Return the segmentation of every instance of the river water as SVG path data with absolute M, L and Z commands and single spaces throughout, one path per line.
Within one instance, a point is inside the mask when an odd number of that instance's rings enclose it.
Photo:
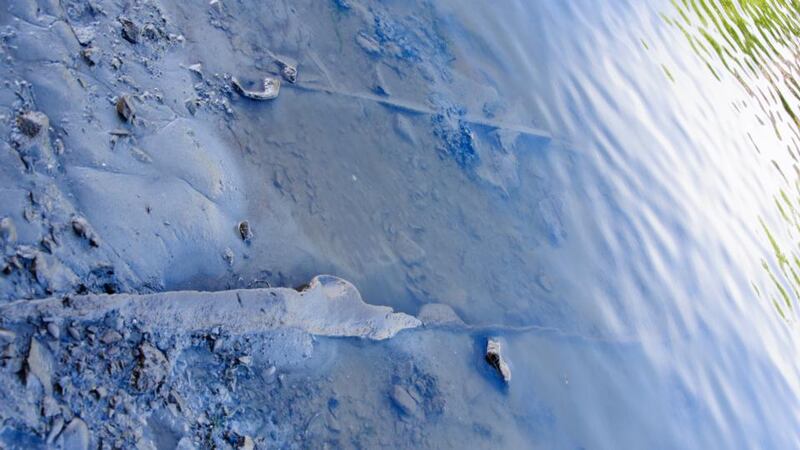
M 321 272 L 351 280 L 366 301 L 414 315 L 429 302 L 447 304 L 465 323 L 451 328 L 407 331 L 384 343 L 320 338 L 310 359 L 277 368 L 301 388 L 264 399 L 265 380 L 246 376 L 227 402 L 247 409 L 232 424 L 277 447 L 580 448 L 800 448 L 800 370 L 797 302 L 800 291 L 800 123 L 795 112 L 800 106 L 800 10 L 786 0 L 633 0 L 371 1 L 353 0 L 284 2 L 232 0 L 213 5 L 201 1 L 143 1 L 124 6 L 99 1 L 106 14 L 86 13 L 78 1 L 38 7 L 31 1 L 3 5 L 8 79 L 26 79 L 33 94 L 25 105 L 46 112 L 66 151 L 57 157 L 58 170 L 31 176 L 10 159 L 0 173 L 2 214 L 18 223 L 20 240 L 38 244 L 42 230 L 64 230 L 71 210 L 85 215 L 104 243 L 92 253 L 71 233 L 53 253 L 52 271 L 0 278 L 2 301 L 84 291 L 141 292 L 299 286 Z M 60 15 L 95 31 L 104 51 L 125 61 L 121 67 L 55 61 L 79 48 L 47 46 Z M 297 84 L 284 82 L 278 99 L 260 103 L 241 98 L 230 87 L 231 75 L 252 82 L 267 73 L 278 75 L 273 58 L 298 65 Z M 142 22 L 160 14 L 181 40 L 132 46 L 116 37 L 114 16 L 124 13 Z M 122 126 L 106 100 L 124 90 L 137 93 L 140 122 L 130 128 L 134 138 L 108 144 L 108 130 Z M 499 335 L 514 376 L 506 387 L 482 361 L 485 339 Z M 215 377 L 210 368 L 185 385 L 204 406 Z M 54 210 L 27 221 L 22 205 L 45 208 L 37 193 L 56 192 Z M 400 407 L 391 386 L 417 386 L 416 411 Z M 219 361 L 201 352 L 178 368 L 211 367 Z M 255 235 L 243 243 L 234 225 L 246 218 Z M 16 101 L 8 83 L 2 97 L 4 112 Z M 91 269 L 98 259 L 111 271 Z M 199 107 L 189 111 L 187 96 Z

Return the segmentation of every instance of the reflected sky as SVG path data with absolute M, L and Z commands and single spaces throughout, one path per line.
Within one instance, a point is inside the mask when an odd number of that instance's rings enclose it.
M 762 259 L 762 265 L 773 284 L 762 290 L 755 286 L 758 295 L 769 300 L 782 318 L 793 321 L 797 318 L 793 310 L 800 294 L 800 276 L 798 204 L 800 192 L 797 165 L 800 124 L 796 111 L 800 102 L 800 87 L 796 78 L 800 72 L 797 60 L 800 40 L 800 4 L 790 1 L 740 0 L 736 1 L 694 0 L 672 0 L 675 12 L 672 17 L 664 15 L 665 22 L 681 30 L 695 52 L 718 79 L 723 76 L 731 77 L 739 83 L 747 101 L 732 105 L 740 112 L 753 115 L 760 124 L 771 126 L 780 145 L 753 139 L 753 148 L 760 153 L 763 146 L 778 147 L 786 152 L 782 155 L 766 154 L 782 184 L 771 200 L 782 222 L 775 231 L 761 219 L 760 224 L 774 254 Z

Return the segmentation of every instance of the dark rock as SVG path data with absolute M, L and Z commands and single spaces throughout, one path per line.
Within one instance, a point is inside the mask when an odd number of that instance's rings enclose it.
M 509 383 L 511 379 L 511 372 L 509 367 L 503 357 L 500 342 L 495 338 L 489 338 L 487 342 L 487 347 L 485 357 L 486 362 L 499 374 L 505 383 Z
M 248 221 L 245 220 L 239 223 L 237 227 L 240 235 L 241 239 L 247 242 L 249 242 L 254 236 Z
M 122 27 L 122 37 L 131 43 L 138 43 L 140 34 L 139 28 L 133 21 L 126 17 L 121 17 L 118 19 Z
M 45 114 L 37 111 L 29 111 L 18 116 L 17 121 L 17 126 L 23 134 L 31 138 L 36 137 L 43 129 L 46 130 L 49 126 L 49 120 Z
M 128 95 L 123 95 L 118 98 L 116 105 L 116 110 L 119 116 L 124 120 L 128 122 L 132 121 L 135 115 L 135 107 L 130 96 Z

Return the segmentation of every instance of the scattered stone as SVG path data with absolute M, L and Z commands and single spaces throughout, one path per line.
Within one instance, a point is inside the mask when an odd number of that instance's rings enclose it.
M 104 386 L 95 387 L 92 391 L 98 399 L 101 399 L 107 397 L 108 393 L 108 389 Z
M 108 330 L 101 336 L 100 340 L 105 344 L 111 344 L 122 340 L 122 335 L 115 330 Z
M 184 103 L 186 108 L 189 113 L 194 116 L 196 113 L 200 105 L 200 101 L 198 99 L 194 98 L 189 98 L 184 101 Z
M 42 402 L 42 415 L 47 418 L 56 416 L 61 410 L 61 409 L 57 401 L 50 395 L 46 395 Z
M 23 134 L 31 138 L 36 137 L 43 129 L 46 130 L 49 126 L 49 120 L 44 113 L 36 111 L 29 111 L 18 116 L 17 121 L 17 126 Z
M 77 327 L 73 325 L 74 326 L 69 326 L 67 329 L 69 336 L 75 340 L 81 340 L 81 335 L 80 331 Z
M 93 66 L 97 65 L 100 61 L 100 57 L 101 53 L 96 47 L 91 46 L 85 48 L 81 50 L 81 54 L 83 58 L 89 66 Z
M 131 147 L 130 150 L 132 156 L 136 159 L 142 163 L 148 164 L 153 162 L 152 157 L 147 153 L 141 149 L 137 147 Z
M 126 17 L 121 17 L 118 19 L 122 27 L 122 37 L 129 42 L 134 44 L 138 43 L 139 39 L 140 32 L 138 27 L 133 21 Z
M 151 23 L 146 23 L 143 29 L 143 35 L 149 40 L 153 41 L 158 40 L 161 36 L 161 34 L 157 28 Z
M 395 405 L 399 408 L 404 415 L 409 416 L 416 416 L 418 412 L 418 406 L 416 400 L 411 395 L 406 388 L 399 385 L 395 385 L 392 390 L 391 395 L 391 399 Z
M 188 70 L 199 77 L 199 78 L 203 78 L 202 65 L 203 64 L 198 63 L 187 66 Z
M 502 355 L 500 342 L 495 338 L 489 338 L 487 342 L 487 347 L 485 357 L 486 362 L 498 373 L 506 384 L 510 382 L 511 378 L 511 372 L 509 367 Z
M 86 424 L 82 419 L 75 417 L 70 422 L 63 431 L 58 439 L 62 441 L 61 448 L 72 450 L 88 450 L 90 443 L 90 439 L 89 430 Z
M 49 350 L 44 346 L 35 338 L 31 338 L 30 349 L 26 361 L 25 381 L 28 386 L 30 385 L 30 375 L 34 376 L 42 385 L 46 394 L 52 394 L 52 388 L 53 361 Z
M 250 436 L 243 436 L 239 441 L 238 447 L 236 447 L 240 450 L 254 450 L 255 448 L 255 444 L 253 440 Z
M 273 380 L 275 376 L 277 369 L 273 364 L 266 369 L 264 371 L 265 378 L 268 380 Z
M 371 55 L 376 56 L 381 53 L 381 47 L 379 43 L 373 38 L 369 36 L 363 32 L 360 32 L 356 37 L 356 43 L 364 50 Z
M 11 342 L 13 342 L 16 338 L 16 333 L 10 330 L 6 329 L 0 328 L 0 341 Z
M 47 328 L 48 332 L 54 339 L 58 340 L 60 337 L 60 328 L 58 324 L 54 322 L 51 322 L 47 324 Z
M 290 64 L 280 60 L 277 61 L 277 63 L 280 69 L 281 74 L 285 80 L 292 84 L 296 83 L 297 77 L 297 70 L 296 66 Z
M 544 291 L 548 292 L 552 292 L 553 288 L 553 283 L 549 276 L 541 272 L 536 279 L 537 283 Z
M 86 219 L 82 217 L 76 216 L 72 218 L 71 222 L 73 230 L 77 235 L 85 239 L 87 239 L 92 247 L 99 247 L 99 238 L 94 231 Z
M 135 107 L 130 96 L 126 94 L 119 97 L 116 103 L 116 110 L 118 114 L 123 120 L 127 122 L 131 122 L 135 115 Z
M 3 217 L 5 218 L 0 219 L 0 239 L 3 243 L 8 244 L 12 244 L 16 242 L 17 238 L 17 233 L 15 225 L 12 219 L 8 217 Z
M 149 343 L 145 342 L 139 347 L 138 364 L 133 373 L 133 382 L 135 387 L 140 391 L 148 391 L 157 388 L 166 378 L 170 370 L 168 361 L 163 353 L 157 348 Z
M 219 0 L 210 0 L 209 5 L 212 9 L 218 13 L 222 13 L 222 2 Z
M 238 358 L 238 362 L 241 364 L 245 365 L 249 365 L 252 364 L 253 360 L 253 357 L 249 355 L 245 355 Z
M 112 58 L 111 63 L 111 67 L 115 70 L 119 70 L 121 67 L 123 63 L 121 59 L 120 58 L 115 56 L 115 57 Z
M 131 135 L 130 131 L 125 129 L 115 129 L 108 132 L 113 136 L 122 137 L 127 137 Z
M 243 240 L 248 243 L 254 236 L 251 228 L 248 221 L 245 220 L 239 223 L 237 227 L 241 238 Z
M 280 79 L 271 77 L 265 77 L 263 81 L 263 89 L 260 91 L 256 91 L 247 89 L 242 85 L 238 79 L 234 77 L 232 80 L 232 85 L 234 89 L 244 97 L 256 100 L 270 100 L 275 98 L 278 96 L 280 88 Z
M 95 33 L 92 27 L 86 27 L 74 26 L 73 31 L 78 41 L 81 46 L 87 46 L 93 41 L 95 37 Z
M 222 255 L 223 259 L 229 266 L 233 266 L 235 256 L 233 250 L 229 248 L 225 248 Z

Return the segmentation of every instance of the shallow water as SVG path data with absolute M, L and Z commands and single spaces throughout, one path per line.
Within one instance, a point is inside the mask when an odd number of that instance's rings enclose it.
M 306 446 L 331 442 L 331 435 L 348 436 L 340 446 L 540 448 L 792 448 L 800 446 L 800 374 L 796 304 L 800 283 L 797 168 L 800 92 L 796 84 L 800 13 L 782 2 L 742 1 L 735 12 L 715 1 L 596 1 L 410 2 L 400 1 L 272 2 L 226 1 L 220 13 L 204 2 L 132 2 L 143 7 L 104 5 L 111 13 L 159 10 L 186 39 L 181 45 L 128 48 L 99 32 L 108 51 L 128 58 L 118 73 L 105 61 L 92 69 L 74 59 L 58 65 L 59 52 L 44 45 L 40 35 L 53 32 L 52 18 L 65 14 L 82 26 L 106 22 L 88 17 L 69 1 L 65 10 L 29 1 L 4 5 L 6 78 L 31 82 L 35 108 L 46 112 L 66 149 L 52 173 L 28 175 L 11 156 L 0 173 L 0 216 L 13 216 L 22 242 L 37 243 L 42 232 L 77 211 L 85 215 L 104 242 L 94 254 L 66 237 L 54 257 L 91 291 L 149 292 L 301 285 L 320 272 L 351 280 L 367 302 L 414 314 L 426 303 L 449 304 L 469 327 L 404 333 L 384 344 L 321 338 L 316 359 L 286 373 L 318 380 L 305 392 L 263 394 L 259 377 L 244 380 L 244 422 L 253 430 L 281 426 L 256 424 L 265 404 L 301 408 L 284 419 L 302 418 Z M 382 386 L 410 376 L 400 362 L 421 357 L 438 390 L 421 403 L 433 421 L 400 420 Z M 233 95 L 224 75 L 253 80 L 276 71 L 273 56 L 298 64 L 298 84 L 283 83 L 278 99 L 262 104 Z M 107 99 L 124 88 L 143 97 L 134 139 L 109 145 L 107 132 L 119 122 Z M 79 291 L 76 284 L 13 277 L 0 278 L 0 298 L 8 300 Z M 502 387 L 482 365 L 481 346 L 487 334 L 501 335 L 514 373 L 510 386 Z M 58 192 L 56 203 L 35 221 L 24 220 L 27 192 Z M 10 135 L 17 101 L 8 85 L 3 93 L 4 135 Z M 255 234 L 249 245 L 236 236 L 235 223 L 247 218 Z M 289 446 L 298 440 L 293 430 L 272 431 L 272 444 Z M 327 407 L 340 425 L 314 425 L 314 411 Z M 199 349 L 180 364 L 205 368 L 209 358 Z M 195 115 L 184 109 L 186 97 L 206 101 Z M 110 277 L 93 269 L 101 259 L 112 266 Z M 149 154 L 147 165 L 133 158 L 131 149 Z M 202 62 L 203 79 L 185 68 Z M 227 248 L 236 256 L 230 265 L 222 256 Z M 337 397 L 338 416 L 326 398 Z M 62 54 L 75 55 L 73 42 Z M 93 87 L 78 88 L 78 77 Z

